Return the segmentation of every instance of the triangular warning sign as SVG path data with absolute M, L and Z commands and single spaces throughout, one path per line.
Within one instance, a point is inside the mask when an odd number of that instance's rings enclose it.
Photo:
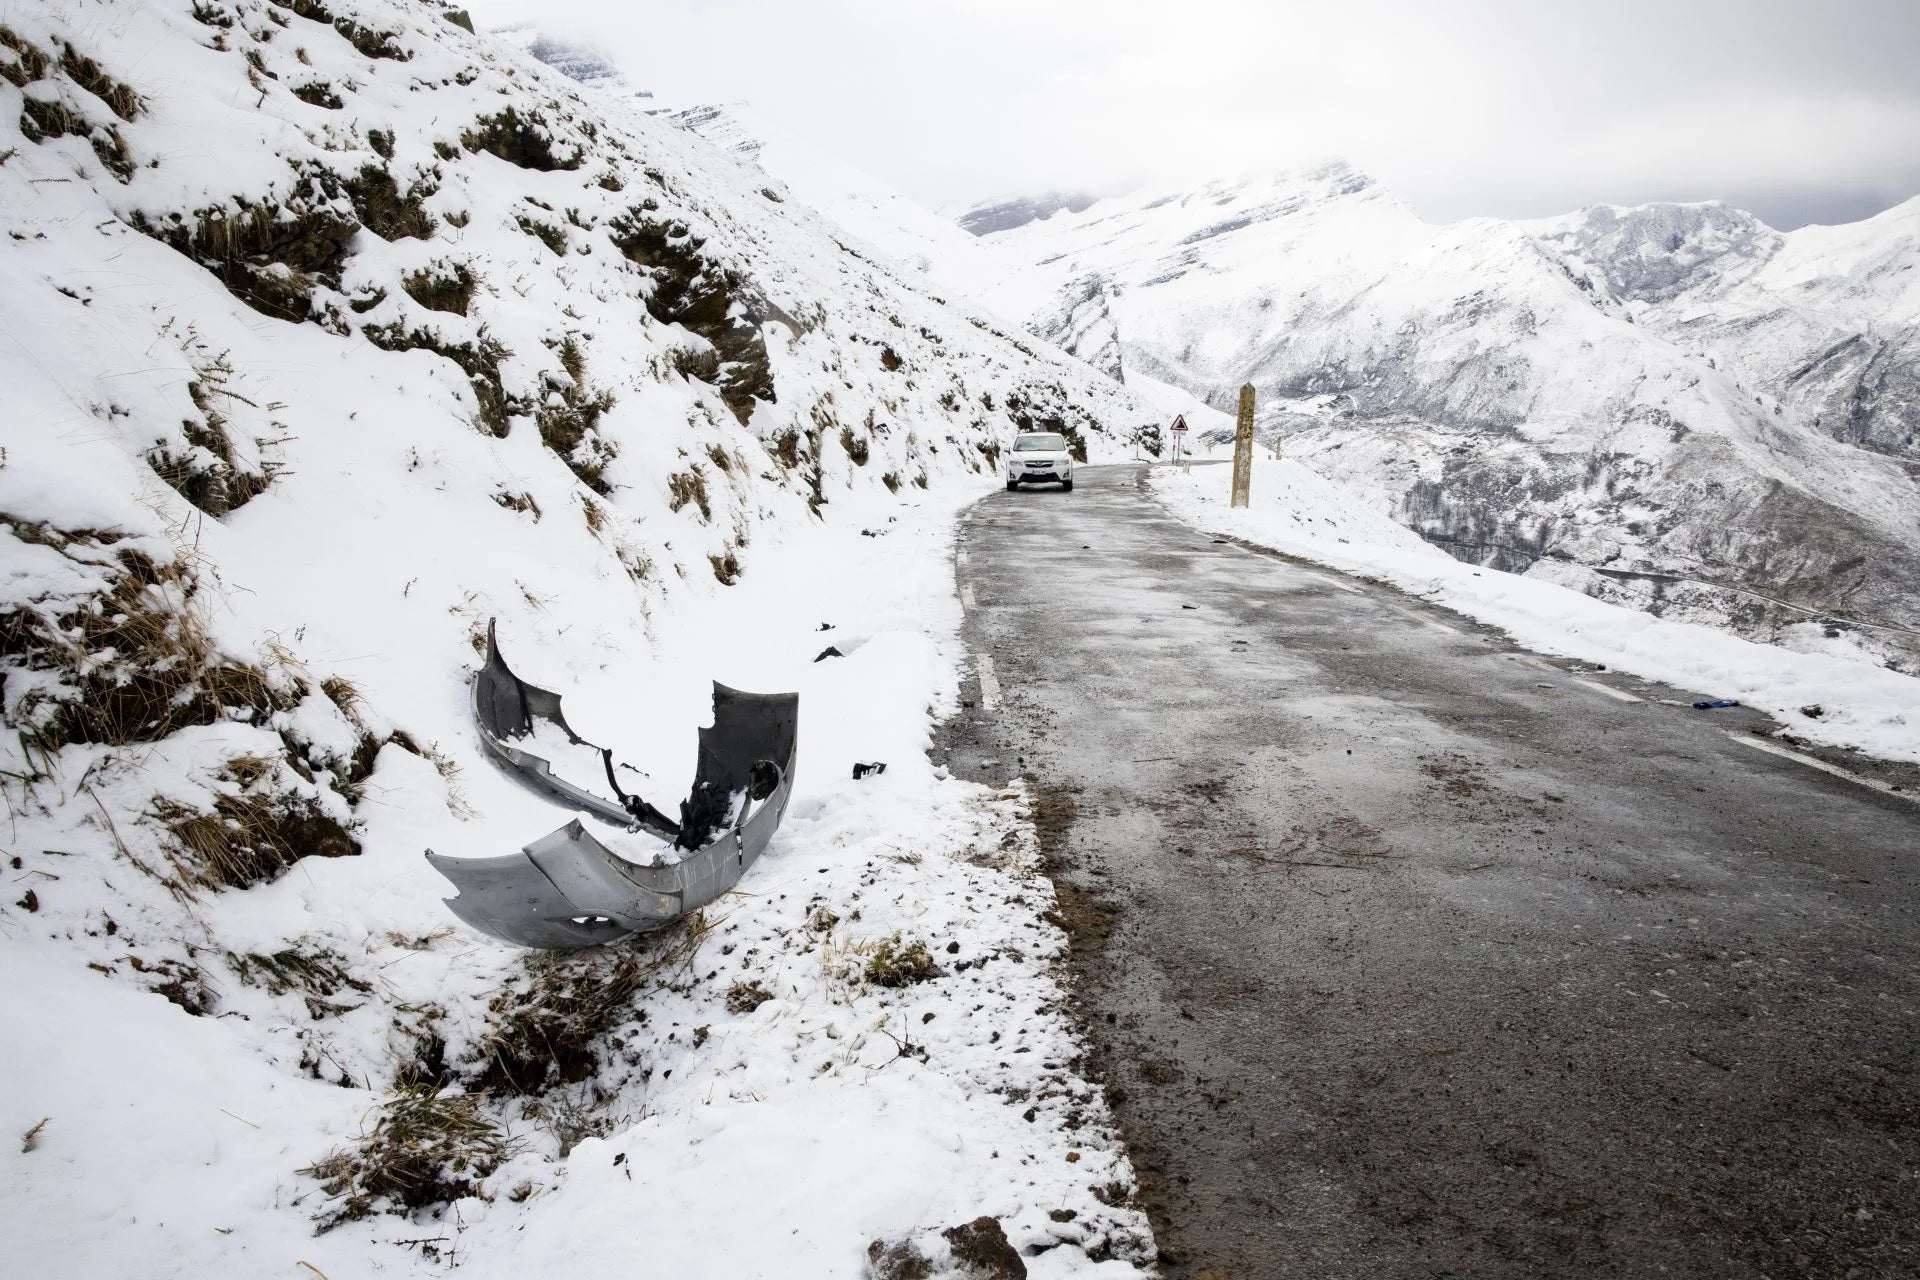
M 1186 432 L 1188 428 L 1183 415 L 1177 415 L 1172 426 L 1171 430 L 1175 432 Z

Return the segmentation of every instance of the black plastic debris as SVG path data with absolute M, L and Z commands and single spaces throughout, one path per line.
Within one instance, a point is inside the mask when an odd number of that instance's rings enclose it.
M 1801 714 L 1809 718 L 1819 719 L 1824 713 L 1824 707 L 1820 704 L 1812 704 L 1799 708 Z
M 819 631 L 828 631 L 834 629 L 834 624 L 826 622 L 822 622 L 817 629 Z
M 831 658 L 837 658 L 846 656 L 836 646 L 829 646 L 820 652 L 813 661 L 816 663 Z
M 1738 707 L 1742 705 L 1736 700 L 1728 699 L 1714 699 L 1712 700 L 1696 700 L 1690 705 L 1697 710 L 1718 709 Z
M 1184 610 L 1197 610 L 1198 606 L 1187 604 L 1182 604 L 1181 607 Z
M 875 775 L 883 774 L 886 770 L 887 766 L 885 762 L 873 762 L 869 763 L 857 762 L 852 765 L 852 778 L 857 781 L 870 774 Z

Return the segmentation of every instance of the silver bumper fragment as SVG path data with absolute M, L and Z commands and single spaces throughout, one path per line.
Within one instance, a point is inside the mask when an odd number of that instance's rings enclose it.
M 536 718 L 555 724 L 575 743 L 582 742 L 565 722 L 558 695 L 519 680 L 504 663 L 490 623 L 488 662 L 474 678 L 473 709 L 481 739 L 494 759 L 515 778 L 543 797 L 626 831 L 648 831 L 687 850 L 678 861 L 648 866 L 622 858 L 600 841 L 578 817 L 512 855 L 463 859 L 427 852 L 427 858 L 459 891 L 446 904 L 462 921 L 498 939 L 538 949 L 571 949 L 592 946 L 669 924 L 725 894 L 764 851 L 785 813 L 797 756 L 797 694 L 760 695 L 713 684 L 713 726 L 699 730 L 695 783 L 677 824 L 640 799 L 622 794 L 618 805 L 553 774 L 547 761 L 523 748 Z

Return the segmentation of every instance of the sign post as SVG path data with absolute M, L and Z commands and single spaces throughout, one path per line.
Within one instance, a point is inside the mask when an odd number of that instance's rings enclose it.
M 1230 504 L 1231 508 L 1243 508 L 1249 506 L 1250 490 L 1250 476 L 1253 456 L 1255 393 L 1252 384 L 1246 384 L 1240 389 Z
M 1171 427 L 1170 431 L 1172 438 L 1172 461 L 1179 462 L 1184 461 L 1186 438 L 1189 430 L 1183 415 L 1177 415 Z

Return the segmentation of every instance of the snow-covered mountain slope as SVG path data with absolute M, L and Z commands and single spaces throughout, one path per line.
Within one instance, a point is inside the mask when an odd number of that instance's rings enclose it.
M 1859 223 L 1778 233 L 1748 214 L 1718 205 L 1657 205 L 1625 210 L 1600 207 L 1530 228 L 1576 267 L 1605 281 L 1608 294 L 1633 320 L 1781 403 L 1784 415 L 1848 443 L 1920 461 L 1920 197 Z
M 707 142 L 402 0 L 83 0 L 0 16 L 0 664 L 10 893 L 0 905 L 3 1121 L 0 1206 L 11 1257 L 30 1269 L 92 1275 L 418 1274 L 456 1260 L 481 1274 L 624 1274 L 637 1222 L 671 1273 L 859 1272 L 868 1241 L 993 1215 L 1059 1274 L 1140 1255 L 1143 1219 L 1124 1204 L 1128 1175 L 1057 1010 L 1044 884 L 1026 877 L 1010 803 L 939 778 L 923 756 L 931 717 L 957 696 L 947 514 L 994 480 L 997 444 L 1022 425 L 1054 424 L 1111 453 L 1107 426 L 1147 412 L 1079 362 L 937 299 Z M 498 775 L 471 734 L 466 683 L 490 617 L 525 675 L 567 693 L 576 726 L 639 769 L 631 783 L 668 810 L 684 791 L 709 681 L 802 693 L 802 765 L 785 830 L 741 898 L 654 945 L 544 961 L 454 929 L 422 851 L 495 856 L 546 834 L 566 817 Z M 314 1216 L 456 1202 L 432 1224 L 374 1218 L 310 1241 Z M 827 1203 L 773 1176 L 786 1167 L 874 1194 Z M 756 1185 L 792 1219 L 742 1225 L 736 1195 Z M 889 988 L 867 962 L 903 950 L 928 961 Z M 884 778 L 850 782 L 851 759 L 887 759 Z
M 843 162 L 751 100 L 674 106 L 654 101 L 647 108 L 666 121 L 699 136 L 740 163 L 753 174 L 821 214 L 865 251 L 880 256 L 891 266 L 998 327 L 1009 323 L 976 311 L 971 300 L 985 282 L 1001 278 L 1012 266 L 993 248 L 883 182 Z M 500 34 L 561 72 L 598 91 L 623 96 L 641 92 L 607 55 L 555 40 L 532 26 L 504 28 Z
M 1117 343 L 1121 365 L 1189 389 L 1225 409 L 1242 381 L 1256 384 L 1269 426 L 1289 433 L 1295 456 L 1372 494 L 1401 521 L 1465 559 L 1566 582 L 1606 597 L 1733 623 L 1758 636 L 1818 615 L 1887 653 L 1910 647 L 1920 624 L 1920 468 L 1905 456 L 1913 432 L 1919 202 L 1857 226 L 1781 233 L 1718 205 L 1604 211 L 1529 226 L 1482 219 L 1436 227 L 1363 175 L 1341 167 L 1105 201 L 988 238 L 1021 262 L 986 298 L 1108 369 Z

